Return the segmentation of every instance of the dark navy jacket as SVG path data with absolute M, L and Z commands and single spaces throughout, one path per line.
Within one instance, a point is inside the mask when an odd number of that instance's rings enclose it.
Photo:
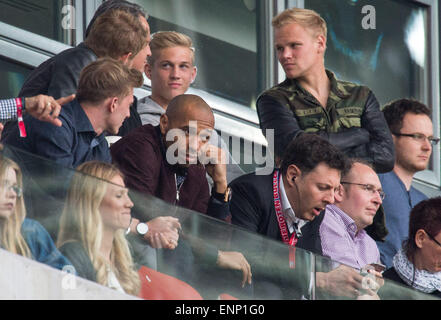
M 127 187 L 143 194 L 152 195 L 169 203 L 175 204 L 177 190 L 175 178 L 178 168 L 167 163 L 165 151 L 162 145 L 159 126 L 154 127 L 148 124 L 135 129 L 129 134 L 112 145 L 111 149 L 112 159 L 118 166 L 125 175 Z M 179 200 L 176 204 L 182 207 L 206 214 L 222 220 L 227 219 L 229 212 L 228 203 L 222 203 L 210 196 L 208 182 L 206 178 L 206 169 L 201 165 L 191 165 L 186 172 L 186 177 L 179 192 Z

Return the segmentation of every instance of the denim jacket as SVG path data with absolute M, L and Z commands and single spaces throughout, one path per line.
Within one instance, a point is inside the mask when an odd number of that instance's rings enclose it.
M 62 270 L 65 265 L 71 265 L 70 261 L 64 256 L 60 252 L 56 247 L 52 239 L 48 233 L 40 223 L 34 220 L 30 219 L 25 219 L 23 223 L 21 228 L 21 232 L 31 252 L 33 259 L 39 262 L 50 266 L 54 268 Z

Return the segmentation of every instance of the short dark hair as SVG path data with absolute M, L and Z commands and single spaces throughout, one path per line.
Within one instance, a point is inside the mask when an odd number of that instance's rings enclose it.
M 109 0 L 103 2 L 97 9 L 86 30 L 85 37 L 86 39 L 89 34 L 90 30 L 93 24 L 98 17 L 110 9 L 118 9 L 126 11 L 131 14 L 137 17 L 141 16 L 147 19 L 147 15 L 144 9 L 140 5 L 123 0 Z
M 306 174 L 315 169 L 320 163 L 324 163 L 331 168 L 336 169 L 343 174 L 345 174 L 347 170 L 347 159 L 343 152 L 326 140 L 315 134 L 303 133 L 294 139 L 288 146 L 283 156 L 280 168 L 283 175 L 286 174 L 288 167 L 293 164 L 297 166 L 302 172 Z
M 389 103 L 383 107 L 383 113 L 389 128 L 392 133 L 399 133 L 403 125 L 403 121 L 404 117 L 407 113 L 419 114 L 427 115 L 430 119 L 432 115 L 431 109 L 422 103 L 416 100 L 412 99 L 399 99 Z
M 409 231 L 408 238 L 404 245 L 404 249 L 408 257 L 412 258 L 415 253 L 417 249 L 415 241 L 415 236 L 418 230 L 422 229 L 426 232 L 433 237 L 437 236 L 441 231 L 441 197 L 436 197 L 434 198 L 426 199 L 417 204 L 410 212 L 409 225 Z

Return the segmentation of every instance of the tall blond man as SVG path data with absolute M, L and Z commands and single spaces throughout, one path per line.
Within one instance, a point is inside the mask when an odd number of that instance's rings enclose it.
M 292 8 L 284 11 L 273 19 L 275 46 L 277 57 L 286 75 L 286 80 L 262 93 L 257 101 L 257 109 L 261 128 L 264 135 L 268 129 L 274 129 L 275 157 L 280 159 L 288 144 L 304 132 L 317 134 L 326 139 L 350 157 L 363 159 L 373 164 L 377 172 L 387 172 L 392 170 L 394 161 L 394 150 L 392 138 L 385 120 L 375 96 L 369 88 L 337 79 L 332 71 L 325 69 L 325 55 L 327 43 L 327 26 L 323 18 L 315 11 L 304 9 Z

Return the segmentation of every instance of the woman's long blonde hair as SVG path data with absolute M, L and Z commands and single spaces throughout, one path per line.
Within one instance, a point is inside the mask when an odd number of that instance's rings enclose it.
M 21 226 L 26 216 L 26 212 L 23 197 L 17 197 L 14 212 L 6 219 L 0 219 L 0 246 L 10 252 L 30 258 L 31 254 L 30 250 L 21 233 Z M 8 158 L 1 156 L 0 159 L 0 181 L 4 180 L 6 172 L 10 167 L 16 172 L 17 185 L 21 188 L 23 188 L 22 177 L 22 173 L 20 168 L 17 163 Z M 7 192 L 7 190 L 0 190 L 3 192 Z
M 108 184 L 115 176 L 120 175 L 122 178 L 122 173 L 114 166 L 106 163 L 95 161 L 91 161 L 82 164 L 77 168 L 77 172 L 72 179 L 63 212 L 60 221 L 60 228 L 58 236 L 57 246 L 59 247 L 67 242 L 74 241 L 79 241 L 86 250 L 96 271 L 97 282 L 103 285 L 107 286 L 108 273 L 106 260 L 100 255 L 100 250 L 103 233 L 103 225 L 99 208 L 102 201 L 106 193 Z M 128 243 L 124 234 L 124 230 L 118 230 L 115 235 L 113 242 L 111 253 L 111 267 L 125 292 L 134 295 L 138 294 L 140 286 L 140 280 L 138 274 L 135 270 Z

